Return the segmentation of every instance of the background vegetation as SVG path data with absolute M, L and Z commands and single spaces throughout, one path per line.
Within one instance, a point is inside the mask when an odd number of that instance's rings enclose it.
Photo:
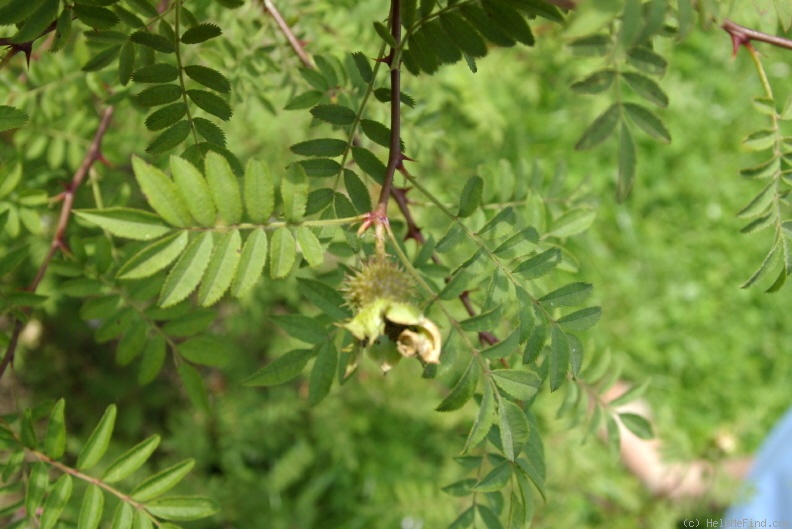
M 596 150 L 574 151 L 579 136 L 610 102 L 571 91 L 569 86 L 598 67 L 602 59 L 575 57 L 569 49 L 571 29 L 539 18 L 533 25 L 536 47 L 493 48 L 473 74 L 463 61 L 431 76 L 404 75 L 404 88 L 417 102 L 401 114 L 411 173 L 453 210 L 468 178 L 478 174 L 485 180 L 485 207 L 498 208 L 498 189 L 539 169 L 547 190 L 556 170 L 568 174 L 559 203 L 575 188 L 578 202 L 597 209 L 591 229 L 564 244 L 576 259 L 576 269 L 558 272 L 561 281 L 583 280 L 595 284 L 594 301 L 604 307 L 601 323 L 583 335 L 587 363 L 608 354 L 625 379 L 639 383 L 652 378 L 646 394 L 670 458 L 721 458 L 752 453 L 787 406 L 792 338 L 787 320 L 786 290 L 770 295 L 757 288 L 739 289 L 765 256 L 772 235 L 739 233 L 745 222 L 734 216 L 764 186 L 739 176 L 738 169 L 762 161 L 741 147 L 740 139 L 768 123 L 750 102 L 763 91 L 754 66 L 744 49 L 733 58 L 730 37 L 716 26 L 693 32 L 687 39 L 655 38 L 655 49 L 669 60 L 668 72 L 660 82 L 671 103 L 660 113 L 674 139 L 664 146 L 636 133 L 640 162 L 632 195 L 623 203 L 616 203 L 616 138 Z M 455 460 L 478 409 L 471 402 L 453 415 L 434 411 L 457 374 L 437 382 L 423 379 L 420 364 L 404 362 L 385 377 L 373 362 L 362 361 L 358 374 L 315 407 L 309 405 L 308 375 L 281 386 L 254 389 L 240 384 L 254 372 L 298 343 L 272 323 L 272 314 L 316 314 L 296 280 L 297 273 L 282 281 L 261 281 L 248 298 L 221 301 L 207 330 L 230 350 L 223 367 L 200 367 L 211 405 L 204 410 L 190 403 L 172 361 L 149 384 L 139 385 L 136 365 L 118 366 L 115 341 L 97 342 L 97 320 L 81 318 L 85 301 L 62 289 L 63 278 L 48 274 L 37 292 L 47 297 L 30 318 L 12 372 L 0 380 L 2 413 L 38 408 L 46 418 L 54 401 L 67 396 L 68 447 L 77 454 L 107 405 L 117 402 L 119 413 L 110 453 L 115 456 L 153 433 L 164 440 L 146 467 L 149 474 L 189 457 L 198 462 L 180 492 L 210 497 L 219 505 L 219 513 L 190 527 L 238 527 L 427 528 L 448 526 L 471 501 L 440 489 L 466 476 Z M 31 123 L 0 138 L 0 172 L 9 170 L 15 156 L 22 156 L 27 189 L 44 189 L 51 199 L 76 169 L 96 130 L 98 101 L 114 97 L 118 107 L 102 149 L 107 165 L 97 165 L 77 197 L 77 208 L 94 208 L 97 192 L 109 203 L 145 204 L 129 164 L 131 154 L 143 155 L 153 136 L 144 126 L 144 111 L 128 99 L 114 68 L 87 75 L 79 69 L 96 53 L 78 38 L 66 54 L 35 49 L 29 68 L 19 54 L 0 70 L 0 82 L 10 104 L 27 109 Z M 232 118 L 223 126 L 227 144 L 242 162 L 255 155 L 277 169 L 295 161 L 290 145 L 329 133 L 305 111 L 282 110 L 294 95 L 309 88 L 298 72 L 300 63 L 273 20 L 254 2 L 233 11 L 198 1 L 190 10 L 221 27 L 224 34 L 186 57 L 224 71 L 231 83 Z M 536 497 L 535 527 L 673 527 L 689 515 L 719 515 L 729 496 L 717 496 L 696 505 L 651 497 L 620 465 L 613 451 L 583 427 L 569 427 L 575 418 L 555 418 L 566 392 L 544 389 L 531 407 L 544 440 L 547 475 L 547 503 Z M 387 16 L 387 2 L 301 0 L 282 5 L 283 14 L 311 54 L 338 57 L 359 50 L 373 58 L 382 43 L 370 24 Z M 4 253 L 24 242 L 31 248 L 23 265 L 3 277 L 5 296 L 31 282 L 49 244 L 59 204 L 47 198 L 35 203 L 42 224 L 22 218 L 18 235 L 7 223 L 0 247 Z M 778 102 L 787 100 L 790 51 L 757 44 Z M 721 13 L 743 24 L 776 30 L 772 7 L 756 4 Z M 414 189 L 408 194 L 417 223 L 429 230 L 448 222 Z M 344 269 L 328 266 L 316 273 L 324 281 L 337 284 Z M 387 122 L 388 105 L 371 106 L 372 119 Z M 86 224 L 73 221 L 82 238 L 102 236 Z M 0 316 L 0 328 L 10 335 L 14 313 Z M 340 250 L 327 260 L 356 263 Z M 75 524 L 77 505 L 61 525 Z M 164 168 L 167 156 L 148 157 Z M 401 217 L 392 216 L 396 231 L 403 229 Z

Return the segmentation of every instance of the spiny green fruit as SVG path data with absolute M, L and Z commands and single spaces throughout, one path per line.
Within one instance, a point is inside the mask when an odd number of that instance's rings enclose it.
M 389 300 L 399 302 L 408 302 L 413 293 L 413 280 L 405 271 L 386 257 L 382 256 L 375 256 L 363 264 L 361 270 L 347 279 L 344 289 L 347 301 L 351 307 L 356 309 L 370 304 L 378 300 Z

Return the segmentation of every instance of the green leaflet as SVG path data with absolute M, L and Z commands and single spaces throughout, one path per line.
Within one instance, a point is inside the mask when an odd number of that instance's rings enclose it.
M 146 148 L 146 152 L 153 154 L 162 154 L 176 147 L 185 141 L 189 135 L 190 129 L 190 124 L 188 120 L 182 120 L 169 127 L 155 138 Z
M 209 404 L 207 392 L 201 374 L 193 367 L 187 363 L 181 363 L 177 368 L 180 380 L 181 380 L 185 391 L 192 404 L 197 408 L 204 411 L 209 411 Z
M 630 193 L 635 180 L 637 160 L 635 142 L 626 124 L 623 121 L 620 130 L 620 137 L 618 157 L 618 171 L 617 194 L 617 200 L 620 202 L 624 201 Z
M 301 294 L 334 320 L 338 320 L 350 317 L 351 313 L 345 305 L 344 299 L 337 290 L 321 282 L 302 278 L 297 278 Z
M 368 189 L 357 174 L 351 170 L 345 168 L 344 173 L 344 184 L 350 199 L 354 206 L 357 212 L 362 214 L 372 211 L 372 206 L 371 197 Z
M 161 495 L 165 493 L 179 483 L 190 471 L 194 466 L 196 462 L 192 459 L 188 459 L 163 470 L 145 480 L 136 487 L 130 495 L 135 500 L 141 502 L 145 502 Z
M 635 435 L 642 439 L 652 439 L 654 436 L 652 427 L 650 422 L 642 416 L 630 413 L 619 413 L 619 418 L 623 425 Z
M 573 83 L 570 88 L 574 93 L 591 95 L 601 93 L 608 89 L 612 84 L 616 76 L 615 70 L 609 69 L 604 69 L 593 73 L 584 79 Z
M 512 402 L 501 398 L 499 406 L 500 439 L 504 454 L 510 461 L 514 461 L 522 450 L 523 446 L 528 441 L 530 429 L 528 421 L 524 411 L 518 406 Z
M 501 320 L 504 308 L 502 304 L 487 312 L 483 312 L 460 322 L 460 325 L 463 330 L 470 331 L 487 331 L 493 329 Z
M 83 498 L 77 524 L 77 529 L 96 529 L 100 523 L 104 505 L 104 496 L 101 488 L 94 484 L 90 484 L 87 489 Z
M 178 78 L 179 70 L 173 65 L 165 63 L 158 63 L 152 65 L 144 66 L 135 71 L 132 75 L 132 80 L 138 83 L 152 83 L 159 84 L 174 81 Z
M 602 312 L 600 307 L 588 307 L 569 314 L 559 319 L 558 324 L 567 331 L 578 331 L 585 330 L 596 324 L 599 320 Z
M 189 244 L 170 272 L 162 288 L 158 304 L 163 307 L 172 306 L 186 298 L 198 285 L 209 262 L 214 244 L 212 232 L 202 232 Z
M 193 217 L 203 226 L 214 226 L 217 213 L 207 182 L 198 170 L 191 163 L 180 157 L 170 156 L 170 169 L 177 187 L 185 201 L 187 208 Z
M 624 103 L 623 107 L 626 113 L 635 124 L 651 137 L 663 143 L 669 143 L 671 140 L 671 135 L 664 123 L 650 110 L 643 106 L 632 103 Z
M 136 43 L 150 48 L 162 53 L 171 53 L 175 52 L 175 47 L 173 43 L 165 37 L 161 35 L 155 34 L 145 30 L 140 30 L 130 34 L 130 40 Z
M 614 103 L 593 122 L 583 133 L 575 146 L 575 150 L 584 150 L 592 148 L 602 143 L 610 137 L 619 121 L 621 105 L 618 103 Z
M 592 225 L 596 215 L 596 209 L 589 207 L 577 207 L 569 210 L 553 221 L 551 230 L 546 235 L 561 238 L 573 236 L 581 233 L 585 231 Z
M 197 497 L 167 497 L 150 501 L 146 504 L 146 508 L 149 512 L 162 519 L 180 521 L 187 521 L 199 519 L 211 516 L 218 511 L 217 505 L 209 499 Z
M 107 483 L 115 483 L 129 476 L 143 465 L 153 453 L 159 445 L 161 439 L 159 435 L 153 435 L 125 452 L 114 461 L 105 471 L 102 476 L 102 480 Z
M 146 118 L 145 123 L 148 130 L 153 131 L 164 129 L 174 124 L 187 114 L 187 106 L 182 102 L 178 102 L 163 107 L 153 112 Z
M 200 117 L 195 117 L 193 120 L 193 124 L 198 133 L 211 144 L 223 147 L 226 145 L 225 134 L 217 125 L 207 119 Z
M 319 240 L 310 228 L 303 226 L 298 226 L 295 230 L 296 240 L 300 247 L 301 252 L 304 258 L 312 268 L 320 266 L 324 259 L 324 250 Z
M 243 384 L 249 386 L 263 386 L 278 385 L 293 379 L 301 373 L 310 358 L 316 355 L 316 351 L 312 349 L 300 349 L 290 351 L 278 358 L 274 360 L 245 380 Z
M 230 287 L 241 258 L 242 240 L 238 229 L 223 234 L 215 246 L 199 290 L 198 299 L 202 306 L 210 306 L 217 302 Z
M 561 262 L 561 251 L 557 248 L 551 248 L 519 264 L 512 272 L 526 279 L 533 279 L 547 274 Z
M 188 65 L 184 67 L 184 72 L 193 80 L 206 87 L 221 93 L 226 93 L 230 92 L 230 83 L 224 75 L 216 70 L 204 66 L 196 65 Z
M 571 352 L 569 342 L 565 333 L 556 326 L 553 326 L 551 334 L 552 338 L 550 352 L 550 385 L 551 391 L 557 390 L 566 380 L 566 376 L 568 372 Z
M 147 342 L 148 326 L 144 320 L 140 320 L 127 331 L 119 341 L 116 350 L 116 363 L 121 366 L 127 365 L 133 361 L 143 350 Z
M 27 483 L 27 488 L 24 502 L 25 508 L 28 512 L 36 512 L 41 505 L 45 494 L 49 485 L 48 472 L 48 466 L 44 463 L 41 461 L 34 463 L 30 472 Z
M 273 279 L 281 279 L 287 276 L 293 267 L 296 257 L 296 243 L 292 234 L 288 228 L 282 227 L 275 230 L 272 236 L 270 255 L 270 274 Z
M 213 152 L 208 152 L 205 159 L 206 177 L 211 195 L 222 218 L 229 224 L 238 224 L 242 218 L 242 204 L 238 182 L 227 160 L 220 154 Z
M 23 111 L 7 105 L 0 105 L 0 132 L 20 127 L 24 125 L 29 119 L 29 117 L 27 113 Z
M 217 25 L 209 23 L 202 23 L 188 29 L 182 34 L 181 39 L 182 43 L 187 44 L 195 44 L 203 42 L 221 35 L 223 31 Z
M 52 489 L 44 505 L 40 520 L 40 529 L 52 529 L 57 522 L 63 509 L 71 496 L 73 483 L 71 475 L 63 473 L 58 479 Z
M 633 90 L 639 95 L 645 99 L 661 108 L 667 108 L 669 101 L 668 97 L 655 81 L 643 75 L 632 72 L 622 72 L 622 77 Z
M 293 145 L 289 149 L 294 153 L 303 156 L 334 157 L 341 156 L 345 151 L 347 147 L 347 142 L 339 139 L 323 138 L 301 142 Z
M 268 242 L 266 232 L 261 228 L 257 228 L 250 233 L 243 247 L 236 273 L 231 289 L 232 294 L 236 297 L 241 297 L 248 293 L 253 287 L 261 276 L 266 262 L 268 246 Z
M 111 529 L 129 529 L 132 527 L 133 519 L 133 510 L 130 504 L 125 502 L 119 502 L 113 517 L 111 525 Z
M 308 180 L 305 171 L 301 165 L 297 164 L 293 164 L 289 166 L 286 174 L 281 181 L 281 196 L 283 203 L 283 211 L 285 217 L 288 222 L 297 222 L 301 220 L 305 213 L 309 187 Z
M 347 107 L 335 104 L 330 105 L 318 105 L 311 109 L 311 114 L 318 119 L 334 125 L 349 125 L 353 123 L 356 115 L 354 111 Z
M 373 78 L 373 71 L 369 62 L 369 59 L 361 52 L 356 52 L 351 54 L 358 72 L 360 76 L 364 83 L 370 83 Z
M 309 378 L 309 391 L 308 400 L 310 405 L 314 406 L 323 400 L 329 392 L 338 366 L 338 352 L 333 343 L 325 337 L 325 340 L 318 348 L 317 356 Z
M 521 400 L 527 400 L 533 397 L 537 392 L 541 384 L 542 380 L 536 373 L 532 372 L 515 369 L 499 369 L 492 371 L 493 380 L 499 388 L 515 398 Z
M 108 208 L 102 209 L 74 210 L 77 216 L 96 225 L 114 235 L 125 238 L 140 240 L 153 240 L 170 232 L 171 228 L 164 223 L 161 218 L 146 211 L 128 208 Z
M 493 469 L 470 489 L 474 492 L 494 492 L 500 490 L 506 486 L 510 479 L 512 474 L 512 465 L 510 461 L 504 461 Z
M 269 167 L 262 161 L 255 159 L 250 159 L 247 164 L 244 176 L 244 200 L 248 218 L 255 223 L 265 223 L 272 214 L 274 207 L 274 180 Z
M 118 279 L 137 279 L 149 277 L 167 267 L 183 252 L 187 245 L 189 237 L 186 231 L 180 231 L 145 247 L 122 266 L 117 275 Z
M 215 367 L 222 367 L 228 364 L 234 352 L 229 345 L 218 337 L 207 335 L 199 335 L 179 344 L 179 354 L 193 363 Z
M 475 359 L 471 359 L 465 371 L 449 394 L 436 408 L 436 411 L 446 412 L 447 411 L 453 411 L 462 407 L 474 394 L 480 374 L 480 369 Z
M 228 121 L 233 114 L 230 106 L 225 100 L 213 93 L 203 90 L 191 89 L 186 92 L 191 101 L 200 108 L 210 114 L 215 116 L 224 121 Z
M 97 464 L 107 450 L 112 434 L 116 417 L 116 405 L 109 405 L 103 416 L 80 452 L 76 464 L 76 468 L 80 470 L 87 470 Z
M 477 446 L 486 437 L 490 430 L 495 419 L 495 402 L 494 391 L 491 383 L 485 382 L 480 408 L 475 422 L 467 438 L 463 452 L 467 452 Z
M 568 306 L 578 305 L 586 301 L 591 295 L 593 291 L 593 286 L 591 283 L 579 282 L 574 282 L 555 290 L 539 298 L 539 301 L 549 307 Z
M 177 227 L 186 227 L 192 225 L 192 218 L 181 195 L 178 191 L 173 181 L 161 171 L 149 165 L 137 157 L 133 155 L 132 162 L 136 178 L 150 205 L 166 222 Z
M 519 344 L 520 333 L 519 329 L 514 331 L 506 338 L 492 345 L 481 351 L 481 355 L 486 358 L 490 359 L 505 358 L 514 352 Z
M 327 341 L 329 333 L 324 327 L 314 319 L 303 315 L 279 315 L 271 317 L 272 321 L 292 337 L 305 342 L 317 345 Z
M 483 188 L 483 180 L 478 176 L 472 176 L 467 182 L 462 191 L 459 203 L 459 210 L 457 216 L 461 218 L 468 217 L 474 213 L 481 203 Z
M 155 334 L 150 340 L 146 341 L 142 351 L 142 356 L 137 378 L 138 382 L 141 386 L 150 383 L 157 377 L 163 366 L 167 352 L 165 339 L 162 334 Z
M 62 398 L 57 401 L 50 414 L 46 436 L 44 442 L 44 452 L 50 457 L 54 459 L 59 459 L 63 454 L 65 450 L 66 437 L 65 418 L 64 414 L 65 404 L 65 400 Z

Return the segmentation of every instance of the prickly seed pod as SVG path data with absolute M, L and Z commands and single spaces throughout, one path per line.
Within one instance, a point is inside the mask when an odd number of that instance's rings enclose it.
M 358 340 L 358 346 L 366 350 L 367 354 L 386 372 L 396 365 L 402 357 L 416 357 L 423 363 L 439 363 L 441 347 L 441 335 L 436 325 L 422 314 L 420 310 L 408 300 L 413 289 L 412 279 L 402 270 L 383 256 L 378 256 L 365 263 L 361 271 L 347 280 L 345 289 L 348 302 L 355 310 L 355 315 L 342 325 Z
M 344 289 L 347 301 L 350 306 L 355 309 L 359 308 L 381 299 L 407 302 L 413 294 L 413 281 L 405 271 L 385 256 L 375 256 L 363 264 L 362 268 L 355 275 L 348 277 Z

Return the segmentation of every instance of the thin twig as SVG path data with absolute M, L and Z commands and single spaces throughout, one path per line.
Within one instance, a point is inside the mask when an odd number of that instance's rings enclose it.
M 724 19 L 721 27 L 731 36 L 735 55 L 742 44 L 748 46 L 753 41 L 757 41 L 767 43 L 779 47 L 787 49 L 792 49 L 792 40 L 785 38 L 772 35 L 742 26 L 728 19 Z
M 392 0 L 391 7 L 391 34 L 395 43 L 387 60 L 390 64 L 391 84 L 391 125 L 388 162 L 383 183 L 375 211 L 381 216 L 386 218 L 387 206 L 390 196 L 396 170 L 401 168 L 404 160 L 401 150 L 400 128 L 401 114 L 401 88 L 400 65 L 396 59 L 397 50 L 401 41 L 401 23 L 400 0 Z
M 290 45 L 305 67 L 310 69 L 314 69 L 314 64 L 304 49 L 302 45 L 296 37 L 276 7 L 271 0 L 263 0 L 264 8 L 273 18 L 286 38 Z
M 92 141 L 91 145 L 78 169 L 62 195 L 63 204 L 61 210 L 58 223 L 50 247 L 33 280 L 26 290 L 33 293 L 36 291 L 46 272 L 51 261 L 57 252 L 64 247 L 63 239 L 71 214 L 76 192 L 95 162 L 102 159 L 101 146 L 102 140 L 109 126 L 115 108 L 109 105 L 102 114 L 101 121 Z M 21 319 L 17 319 L 4 357 L 0 363 L 0 376 L 1 378 L 8 366 L 12 363 L 20 335 L 25 325 Z

